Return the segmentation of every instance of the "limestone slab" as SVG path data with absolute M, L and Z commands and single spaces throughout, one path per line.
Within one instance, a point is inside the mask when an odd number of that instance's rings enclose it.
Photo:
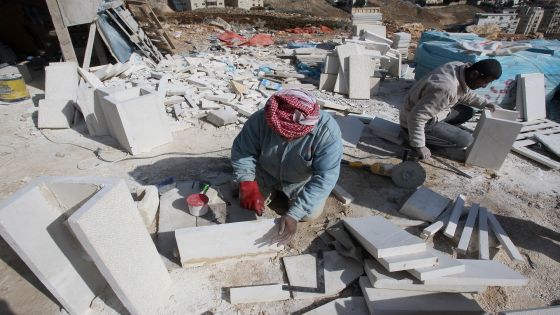
M 339 70 L 333 91 L 340 94 L 347 94 L 348 92 L 348 83 L 347 79 L 343 76 L 342 68 L 339 68 Z
M 340 86 L 341 91 L 334 91 L 345 94 L 348 92 L 349 72 L 349 56 L 354 55 L 360 55 L 364 49 L 362 46 L 355 44 L 343 44 L 345 45 L 340 45 L 336 47 L 336 51 L 338 56 L 340 66 L 339 71 L 339 75 L 337 81 L 341 81 Z
M 323 73 L 337 75 L 340 67 L 340 62 L 338 58 L 339 57 L 334 54 L 330 54 L 326 56 L 325 61 L 323 67 Z
M 467 148 L 467 152 L 466 164 L 499 170 L 502 165 L 523 125 L 511 119 L 512 115 L 516 117 L 518 113 L 497 108 L 493 114 L 488 110 L 484 110 L 473 134 L 474 140 L 472 144 Z
M 382 258 L 394 256 L 424 252 L 427 246 L 423 240 L 403 230 L 386 219 L 380 216 L 369 216 L 371 217 L 353 218 L 347 218 L 343 219 L 344 225 L 350 232 L 362 245 L 368 252 L 376 258 Z
M 337 199 L 338 200 L 345 205 L 349 205 L 350 204 L 354 201 L 354 197 L 343 188 L 339 185 L 337 184 L 333 190 L 332 193 Z
M 522 275 L 497 261 L 487 260 L 481 260 L 459 259 L 459 261 L 465 265 L 465 272 L 459 274 L 424 280 L 424 284 L 443 285 L 458 284 L 478 286 L 523 286 L 527 284 L 528 280 Z
M 432 222 L 436 220 L 439 215 L 443 212 L 450 202 L 448 198 L 441 195 L 425 187 L 419 187 L 401 208 L 399 212 L 411 218 Z
M 401 128 L 399 124 L 380 117 L 376 117 L 369 123 L 368 127 L 371 133 L 378 137 L 382 138 L 386 140 L 400 145 L 404 142 L 404 138 L 400 136 L 401 132 Z
M 385 37 L 368 31 L 367 30 L 361 33 L 361 39 L 366 40 L 374 41 L 375 42 L 382 43 L 386 44 L 390 46 L 393 42 Z
M 317 103 L 323 108 L 332 109 L 343 111 L 347 109 L 349 107 L 346 105 L 338 104 L 327 100 L 317 99 Z
M 466 286 L 461 284 L 447 285 L 434 285 L 424 284 L 419 280 L 411 278 L 410 274 L 404 271 L 396 272 L 389 272 L 378 262 L 372 259 L 366 259 L 364 263 L 365 272 L 373 287 L 378 288 L 418 291 L 439 292 L 481 292 L 485 290 L 485 286 Z
M 385 289 L 373 288 L 370 283 L 367 277 L 360 277 L 360 285 L 369 310 L 371 315 L 384 314 L 480 314 L 485 313 L 476 302 L 459 293 L 447 293 Z
M 407 271 L 411 274 L 416 278 L 423 281 L 429 279 L 439 278 L 439 277 L 463 273 L 466 269 L 463 263 L 458 260 L 453 258 L 442 252 L 434 249 L 430 249 L 429 252 L 433 255 L 437 257 L 438 263 L 437 265 L 430 267 L 412 269 Z
M 278 226 L 273 219 L 267 219 L 245 222 L 231 223 L 207 226 L 186 228 L 175 230 L 175 236 L 182 266 L 185 267 L 193 267 L 211 264 L 224 261 L 276 256 L 279 251 L 284 248 L 276 243 L 272 243 L 273 238 L 278 235 Z
M 494 215 L 488 210 L 487 215 L 489 224 L 492 230 L 499 241 L 503 246 L 506 252 L 510 258 L 521 262 L 525 262 L 525 260 L 517 248 L 513 243 Z
M 465 198 L 466 197 L 462 195 L 458 195 L 456 199 L 453 207 L 446 227 L 444 231 L 444 234 L 449 237 L 452 238 L 454 237 L 457 227 L 460 218 L 464 208 Z
M 359 118 L 352 116 L 344 116 L 346 117 L 341 117 L 336 120 L 340 128 L 342 136 L 343 145 L 349 147 L 356 147 L 361 137 L 363 130 L 365 127 Z
M 365 315 L 369 314 L 364 298 L 361 296 L 352 297 L 340 298 L 325 304 L 308 312 L 304 313 L 304 315 Z
M 536 134 L 535 136 L 538 141 L 543 144 L 546 148 L 559 157 L 560 157 L 560 134 L 542 135 L 544 134 Z
M 465 225 L 463 229 L 457 249 L 460 254 L 465 254 L 468 248 L 470 241 L 471 237 L 478 214 L 479 204 L 473 203 L 470 208 Z
M 76 90 L 77 92 L 79 78 L 77 68 L 78 66 L 76 62 L 56 62 L 48 64 L 50 65 L 45 68 L 45 99 L 59 99 L 75 101 L 77 97 Z
M 164 107 L 162 103 L 163 101 L 156 92 L 142 88 L 137 87 L 112 93 L 104 98 L 106 100 L 103 109 L 111 133 L 117 140 L 122 147 L 133 155 L 148 152 L 157 147 L 172 141 L 172 137 Z
M 249 303 L 268 302 L 286 300 L 290 299 L 290 290 L 284 290 L 283 288 L 287 284 L 268 284 L 266 285 L 260 285 L 240 287 L 230 288 L 230 302 L 233 304 Z
M 98 193 L 80 207 L 68 220 L 70 227 L 84 248 L 126 308 L 133 314 L 153 314 L 170 298 L 171 279 L 164 265 L 136 207 L 124 180 L 118 179 L 112 185 L 103 186 Z
M 332 92 L 334 89 L 336 82 L 337 78 L 337 74 L 327 74 L 323 73 L 320 75 L 319 90 L 324 90 Z
M 84 178 L 68 177 L 39 177 L 0 203 L 0 234 L 44 285 L 70 314 L 89 314 L 91 301 L 98 295 L 106 284 L 105 280 L 81 246 L 66 224 L 66 218 L 76 209 L 100 190 L 99 184 L 111 185 L 111 180 L 88 177 Z
M 237 112 L 233 109 L 230 107 L 223 107 L 225 108 L 218 109 L 208 113 L 207 120 L 216 126 L 219 127 L 237 122 Z
M 371 86 L 370 78 L 373 74 L 373 66 L 371 58 L 367 56 L 363 55 L 350 55 L 348 59 L 349 60 L 348 77 L 349 77 L 348 84 L 348 97 L 351 99 L 370 99 L 370 84 Z
M 75 110 L 73 101 L 66 99 L 39 99 L 38 120 L 38 128 L 43 129 L 50 129 L 69 128 L 73 118 Z
M 382 25 L 373 25 L 361 24 L 357 24 L 352 27 L 353 33 L 353 35 L 357 36 L 361 36 L 364 30 L 375 34 L 382 37 L 386 37 L 386 26 Z
M 293 295 L 294 299 L 303 299 L 335 295 L 346 288 L 353 281 L 363 274 L 363 268 L 362 264 L 353 259 L 341 256 L 337 251 L 325 251 L 323 254 L 324 278 L 324 293 L 316 292 L 299 292 L 293 289 Z M 311 289 L 318 289 L 320 286 L 317 275 L 318 271 L 317 267 L 318 263 L 316 255 L 307 254 L 297 256 L 283 257 L 284 266 L 289 280 L 290 286 L 295 287 L 301 287 Z
M 545 81 L 543 73 L 535 73 L 531 74 L 523 74 L 520 81 L 522 90 L 523 110 L 523 116 L 526 121 L 531 121 L 543 118 L 546 118 Z
M 378 260 L 388 271 L 392 272 L 412 269 L 416 268 L 431 267 L 437 264 L 437 257 L 433 255 L 428 251 L 425 252 L 410 254 L 389 257 L 383 258 L 378 258 Z
M 487 209 L 481 206 L 479 209 L 478 231 L 479 249 L 479 259 L 483 259 L 487 260 L 490 259 L 489 248 L 488 230 Z

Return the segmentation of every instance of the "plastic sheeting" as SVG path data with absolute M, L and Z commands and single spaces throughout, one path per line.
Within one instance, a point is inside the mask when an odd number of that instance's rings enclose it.
M 487 88 L 475 90 L 477 94 L 503 107 L 514 108 L 516 92 L 516 75 L 527 73 L 543 73 L 545 77 L 545 86 L 547 103 L 552 98 L 560 83 L 560 41 L 537 40 L 519 42 L 531 44 L 533 49 L 516 52 L 508 56 L 500 56 L 492 57 L 501 63 L 503 72 L 501 78 L 493 82 Z M 452 61 L 458 61 L 472 63 L 489 58 L 485 56 L 480 56 L 462 49 L 458 43 L 465 40 L 485 41 L 485 39 L 473 34 L 457 34 L 441 32 L 429 31 L 423 33 L 415 54 L 415 61 L 417 65 L 414 76 L 417 80 L 442 64 Z
M 114 56 L 119 62 L 124 63 L 128 61 L 133 52 L 132 43 L 121 34 L 111 23 L 109 18 L 106 13 L 100 13 L 97 22 L 98 27 L 102 33 L 104 39 L 110 47 L 112 52 Z

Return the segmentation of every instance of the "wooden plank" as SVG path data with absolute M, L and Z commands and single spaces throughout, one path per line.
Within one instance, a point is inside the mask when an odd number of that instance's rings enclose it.
M 478 214 L 479 204 L 473 203 L 470 208 L 469 212 L 459 243 L 457 249 L 459 253 L 464 254 L 467 252 L 475 222 Z
M 491 228 L 501 244 L 502 244 L 507 253 L 510 258 L 521 262 L 525 262 L 525 260 L 521 254 L 506 233 L 494 215 L 488 210 L 487 215 L 489 224 Z
M 66 27 L 63 22 L 62 15 L 60 9 L 56 0 L 46 0 L 48 8 L 59 42 L 63 56 L 65 61 L 71 61 L 78 62 L 73 46 L 70 35 Z
M 479 259 L 489 260 L 490 258 L 489 251 L 488 232 L 487 209 L 484 207 L 480 207 L 479 210 L 478 231 L 479 231 L 478 235 L 479 245 Z
M 86 71 L 88 71 L 90 66 L 93 47 L 96 35 L 96 25 L 95 23 L 91 23 L 89 31 L 88 39 L 85 51 L 83 65 L 82 63 L 82 68 Z

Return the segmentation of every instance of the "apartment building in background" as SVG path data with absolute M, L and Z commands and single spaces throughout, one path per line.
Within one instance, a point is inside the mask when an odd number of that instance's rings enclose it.
M 506 33 L 510 34 L 514 34 L 517 28 L 519 20 L 516 13 L 477 13 L 474 20 L 476 25 L 496 24 L 499 27 Z

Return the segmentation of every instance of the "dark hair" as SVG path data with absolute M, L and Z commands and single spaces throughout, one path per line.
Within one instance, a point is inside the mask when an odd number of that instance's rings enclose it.
M 499 79 L 502 73 L 502 69 L 501 65 L 498 60 L 492 59 L 487 59 L 476 62 L 467 69 L 468 73 L 476 69 L 482 76 L 490 76 L 496 79 Z

